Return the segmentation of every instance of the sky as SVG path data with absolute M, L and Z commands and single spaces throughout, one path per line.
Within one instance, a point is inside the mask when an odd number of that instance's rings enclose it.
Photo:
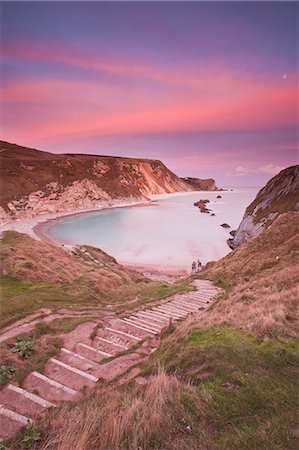
M 298 2 L 27 2 L 1 2 L 1 101 L 1 138 L 7 141 L 56 153 L 64 152 L 113 155 L 160 159 L 178 175 L 215 179 L 221 186 L 260 186 L 285 167 L 298 163 Z

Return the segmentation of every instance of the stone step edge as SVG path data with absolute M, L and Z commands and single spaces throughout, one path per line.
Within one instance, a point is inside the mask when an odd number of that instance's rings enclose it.
M 161 324 L 161 325 L 169 321 L 165 318 L 159 317 L 158 315 L 154 315 L 153 313 L 146 311 L 140 311 L 134 314 L 136 317 L 147 318 L 150 320 L 153 320 Z
M 80 342 L 75 345 L 77 345 L 92 351 L 100 355 L 109 358 L 107 357 L 112 357 L 113 355 L 109 353 L 99 350 L 84 343 L 80 343 Z
M 136 324 L 129 318 L 125 318 L 123 319 L 119 319 L 127 325 L 132 326 L 136 328 L 140 329 L 149 333 L 156 334 L 158 334 L 156 330 L 155 332 L 154 330 L 147 327 L 145 327 L 141 325 Z
M 198 309 L 198 305 L 188 303 L 187 301 L 178 300 L 172 303 L 175 305 L 180 306 L 181 306 L 185 308 L 187 308 L 191 311 L 197 311 Z
M 129 348 L 125 346 L 117 343 L 115 343 L 107 339 L 103 338 L 99 336 L 95 336 L 95 340 L 100 340 L 104 342 L 124 350 L 126 350 Z
M 24 426 L 25 425 L 29 422 L 30 423 L 32 423 L 32 419 L 20 414 L 13 411 L 8 408 L 7 408 L 2 405 L 0 405 L 0 415 L 2 415 L 19 423 Z
M 13 384 L 8 384 L 6 388 L 11 391 L 15 392 L 27 398 L 33 402 L 42 406 L 45 408 L 53 407 L 57 406 L 53 403 L 43 398 L 24 389 L 18 386 L 12 385 Z
M 89 364 L 95 365 L 97 364 L 93 361 L 75 352 L 70 350 L 63 347 L 61 350 L 62 352 L 68 354 L 85 362 Z
M 63 368 L 80 376 L 96 383 L 98 380 L 98 378 L 92 375 L 74 367 L 67 364 L 55 358 L 50 358 L 49 361 Z
M 74 395 L 78 394 L 78 391 L 75 390 L 56 381 L 38 372 L 34 371 L 35 372 L 31 372 L 31 375 L 35 376 L 35 377 L 40 379 L 45 382 L 54 387 L 62 390 L 72 395 Z
M 184 316 L 181 312 L 177 311 L 170 307 L 157 307 L 157 310 L 163 312 L 167 314 L 172 315 L 175 317 L 180 318 Z
M 169 311 L 171 310 L 159 309 L 153 309 L 153 312 L 157 312 L 158 313 L 162 316 L 166 317 L 168 319 L 173 318 L 171 319 L 179 320 L 182 316 L 176 313 Z
M 148 314 L 151 314 L 160 319 L 161 320 L 169 322 L 169 318 L 164 315 L 166 314 L 163 314 L 153 309 L 149 310 L 144 311 Z
M 111 332 L 117 333 L 124 336 L 131 338 L 134 340 L 139 341 L 141 341 L 141 339 L 133 335 L 123 332 L 119 330 L 114 329 L 114 328 L 107 327 L 103 330 L 107 330 Z
M 152 324 L 145 320 L 144 318 L 142 319 L 133 315 L 128 318 L 123 319 L 130 324 L 138 325 L 141 329 L 145 328 L 145 330 L 143 331 L 156 332 L 158 333 L 162 330 L 156 325 L 158 324 Z
M 169 306 L 169 307 L 174 309 L 185 314 L 186 313 L 188 314 L 192 312 L 192 309 L 191 311 L 189 307 L 188 309 L 183 305 L 181 306 L 175 303 L 171 303 Z
M 142 316 L 137 316 L 137 314 L 135 314 L 130 317 L 133 319 L 139 321 L 147 326 L 147 324 L 155 330 L 156 330 L 159 332 L 164 326 L 164 325 L 161 318 L 161 322 L 157 323 L 159 322 L 157 320 L 156 323 L 152 317 Z

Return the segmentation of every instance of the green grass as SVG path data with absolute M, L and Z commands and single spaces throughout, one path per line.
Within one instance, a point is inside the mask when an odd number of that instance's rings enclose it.
M 294 433 L 296 418 L 298 379 L 296 369 L 299 363 L 297 342 L 282 340 L 270 340 L 266 342 L 260 342 L 245 333 L 230 327 L 219 327 L 191 332 L 184 341 L 168 337 L 160 349 L 146 366 L 145 373 L 150 374 L 162 365 L 168 373 L 174 373 L 187 383 L 191 382 L 194 387 L 194 395 L 201 405 L 200 415 L 195 409 L 191 415 L 195 424 L 195 436 L 189 438 L 182 448 L 202 448 L 225 449 L 297 449 Z M 196 447 L 196 443 L 201 442 L 203 447 Z
M 0 329 L 19 319 L 44 307 L 53 309 L 66 308 L 70 307 L 77 310 L 88 307 L 101 307 L 106 310 L 108 303 L 113 307 L 108 309 L 117 313 L 121 313 L 155 300 L 162 299 L 175 294 L 185 292 L 189 290 L 190 280 L 183 280 L 171 285 L 158 282 L 151 282 L 144 284 L 123 285 L 117 292 L 113 293 L 106 299 L 100 297 L 85 280 L 81 279 L 69 285 L 44 283 L 35 283 L 22 280 L 17 280 L 10 277 L 4 277 L 0 282 L 0 302 L 1 316 Z M 133 299 L 137 300 L 131 303 Z
M 191 283 L 192 279 L 183 279 L 173 284 L 169 284 L 153 281 L 139 286 L 137 285 L 125 286 L 117 293 L 111 296 L 112 303 L 114 307 L 110 310 L 119 314 L 136 308 L 151 302 L 166 298 L 173 295 L 187 292 L 192 290 Z M 132 298 L 136 300 L 133 302 L 129 302 Z M 120 302 L 122 298 L 123 303 Z
M 69 285 L 42 283 L 33 283 L 23 280 L 16 280 L 5 276 L 0 282 L 0 291 L 1 327 L 7 326 L 8 324 L 38 310 L 39 308 L 46 307 L 56 309 L 66 307 L 79 308 L 83 306 L 90 306 L 90 303 L 96 303 L 92 300 L 89 289 L 81 283 Z

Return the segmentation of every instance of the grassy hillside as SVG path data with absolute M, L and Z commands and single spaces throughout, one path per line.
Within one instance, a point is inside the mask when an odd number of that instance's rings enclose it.
M 15 320 L 44 307 L 54 309 L 69 307 L 73 309 L 80 309 L 98 307 L 105 309 L 109 306 L 110 311 L 120 312 L 137 306 L 142 303 L 183 291 L 187 288 L 189 281 L 181 282 L 171 286 L 158 282 L 153 282 L 147 279 L 140 273 L 118 264 L 116 260 L 99 249 L 88 246 L 79 246 L 75 252 L 71 254 L 56 246 L 35 240 L 24 234 L 9 231 L 5 233 L 4 238 L 0 240 L 0 257 L 1 267 L 0 292 L 1 317 L 0 328 Z
M 298 441 L 296 437 L 297 401 L 297 388 L 298 344 L 295 339 L 295 305 L 298 298 L 298 214 L 290 213 L 279 218 L 270 228 L 254 239 L 218 262 L 209 264 L 202 276 L 211 278 L 224 287 L 226 292 L 216 305 L 204 314 L 195 316 L 165 332 L 160 347 L 142 366 L 142 375 L 137 382 L 130 382 L 120 387 L 115 383 L 100 383 L 95 391 L 83 401 L 73 405 L 63 405 L 38 424 L 40 438 L 35 448 L 57 450 L 67 450 L 71 448 L 108 450 L 209 450 L 240 449 L 245 450 L 298 449 Z
M 298 306 L 299 292 L 299 213 L 291 212 L 282 215 L 273 223 L 271 227 L 218 262 L 209 264 L 201 276 L 208 278 L 225 287 L 226 291 L 226 296 L 209 314 L 202 319 L 199 325 L 203 326 L 229 323 L 237 326 L 258 336 L 294 336 L 298 327 L 296 320 L 296 310 Z

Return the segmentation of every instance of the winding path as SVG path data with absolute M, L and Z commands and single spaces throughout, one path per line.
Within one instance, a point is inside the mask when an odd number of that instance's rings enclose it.
M 80 333 L 73 335 L 78 338 L 66 340 L 57 357 L 49 359 L 44 367 L 43 373 L 31 372 L 26 378 L 21 388 L 9 383 L 0 393 L 0 439 L 6 439 L 12 436 L 28 422 L 32 422 L 45 413 L 48 408 L 54 407 L 61 401 L 76 401 L 83 397 L 82 388 L 85 386 L 94 387 L 99 380 L 111 381 L 119 376 L 121 383 L 135 377 L 140 371 L 136 366 L 158 347 L 160 333 L 168 325 L 170 320 L 174 321 L 185 318 L 188 314 L 206 310 L 216 298 L 221 290 L 207 280 L 194 280 L 196 291 L 171 297 L 165 302 L 133 313 L 129 316 L 122 318 L 111 318 L 105 327 L 98 330 L 95 338 L 91 339 L 88 333 L 85 337 Z

